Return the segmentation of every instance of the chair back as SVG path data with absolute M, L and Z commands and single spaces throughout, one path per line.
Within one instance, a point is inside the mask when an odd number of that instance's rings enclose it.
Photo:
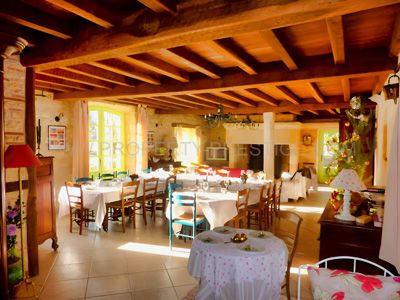
M 151 167 L 149 168 L 148 168 L 141 170 L 145 173 L 151 173 L 152 172 L 152 168 Z
M 139 181 L 132 181 L 128 182 L 124 182 L 122 183 L 121 202 L 122 208 L 131 204 L 136 200 L 139 187 L 140 183 Z
M 124 178 L 129 176 L 129 170 L 125 171 L 116 171 L 115 174 L 115 178 Z
M 243 214 L 241 213 L 246 213 L 248 204 L 249 192 L 251 191 L 248 189 L 244 189 L 239 191 L 238 190 L 237 196 L 236 207 L 238 211 L 238 215 Z
M 260 189 L 260 196 L 259 200 L 258 205 L 260 209 L 263 209 L 268 202 L 269 200 L 271 187 L 271 183 L 267 183 L 263 185 L 262 185 Z
M 129 176 L 132 182 L 133 181 L 137 181 L 139 179 L 139 175 L 137 174 L 130 174 Z
M 79 207 L 77 208 L 83 209 L 83 197 L 82 184 L 71 182 L 73 181 L 66 181 L 65 183 L 67 195 L 69 203 L 69 207 Z
M 183 188 L 183 184 L 181 183 L 169 183 L 168 186 L 168 195 L 169 199 L 172 199 L 172 193 L 177 189 L 181 189 Z
M 114 174 L 110 173 L 102 173 L 104 174 L 100 174 L 99 177 L 100 180 L 110 180 L 114 179 Z
M 143 182 L 143 198 L 145 201 L 154 200 L 155 202 L 156 198 L 156 194 L 157 192 L 159 179 L 152 177 L 154 178 L 144 179 Z
M 93 181 L 93 176 L 89 177 L 85 177 L 75 178 L 75 183 L 86 183 L 92 181 Z
M 164 195 L 169 196 L 169 184 L 176 184 L 176 179 L 177 179 L 175 175 L 173 175 L 169 176 L 166 180 L 165 185 Z

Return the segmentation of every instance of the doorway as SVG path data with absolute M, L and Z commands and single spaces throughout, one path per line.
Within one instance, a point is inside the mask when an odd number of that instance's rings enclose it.
M 248 169 L 252 170 L 256 172 L 263 171 L 264 163 L 264 145 L 262 144 L 251 144 L 249 147 L 249 156 Z
M 323 129 L 318 131 L 318 183 L 325 184 L 328 182 L 328 178 L 326 174 L 326 170 L 327 166 L 331 163 L 334 154 L 328 146 L 328 141 L 332 140 L 333 137 L 339 140 L 339 131 L 336 129 Z
M 274 146 L 274 175 L 275 179 L 281 178 L 283 172 L 289 172 L 290 166 L 290 149 L 289 145 L 281 145 L 279 144 Z

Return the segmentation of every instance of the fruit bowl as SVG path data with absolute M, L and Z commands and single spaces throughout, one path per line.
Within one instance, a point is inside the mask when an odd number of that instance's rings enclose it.
M 246 241 L 247 239 L 247 238 L 246 234 L 242 233 L 240 234 L 235 234 L 231 239 L 232 242 L 235 243 L 242 243 Z

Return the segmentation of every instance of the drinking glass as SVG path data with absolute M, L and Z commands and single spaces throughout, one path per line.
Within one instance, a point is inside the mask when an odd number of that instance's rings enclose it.
M 204 191 L 206 191 L 207 192 L 209 188 L 209 184 L 208 181 L 204 181 L 203 183 L 203 187 Z

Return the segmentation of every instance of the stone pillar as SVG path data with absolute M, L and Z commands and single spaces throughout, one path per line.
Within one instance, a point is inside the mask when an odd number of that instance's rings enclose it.
M 266 179 L 273 180 L 274 178 L 274 139 L 275 141 L 274 134 L 274 125 L 275 121 L 274 117 L 274 113 L 268 112 L 263 113 L 264 137 L 264 171 L 266 175 Z
M 26 40 L 3 33 L 0 33 L 0 195 L 1 199 L 0 204 L 0 223 L 1 227 L 0 236 L 0 253 L 1 251 L 0 260 L 0 299 L 9 299 L 8 284 L 7 259 L 6 226 L 5 228 L 6 220 L 6 208 L 7 206 L 5 194 L 5 181 L 4 158 L 4 126 L 5 128 L 4 119 L 4 60 L 15 54 L 19 54 L 26 46 L 28 44 Z

